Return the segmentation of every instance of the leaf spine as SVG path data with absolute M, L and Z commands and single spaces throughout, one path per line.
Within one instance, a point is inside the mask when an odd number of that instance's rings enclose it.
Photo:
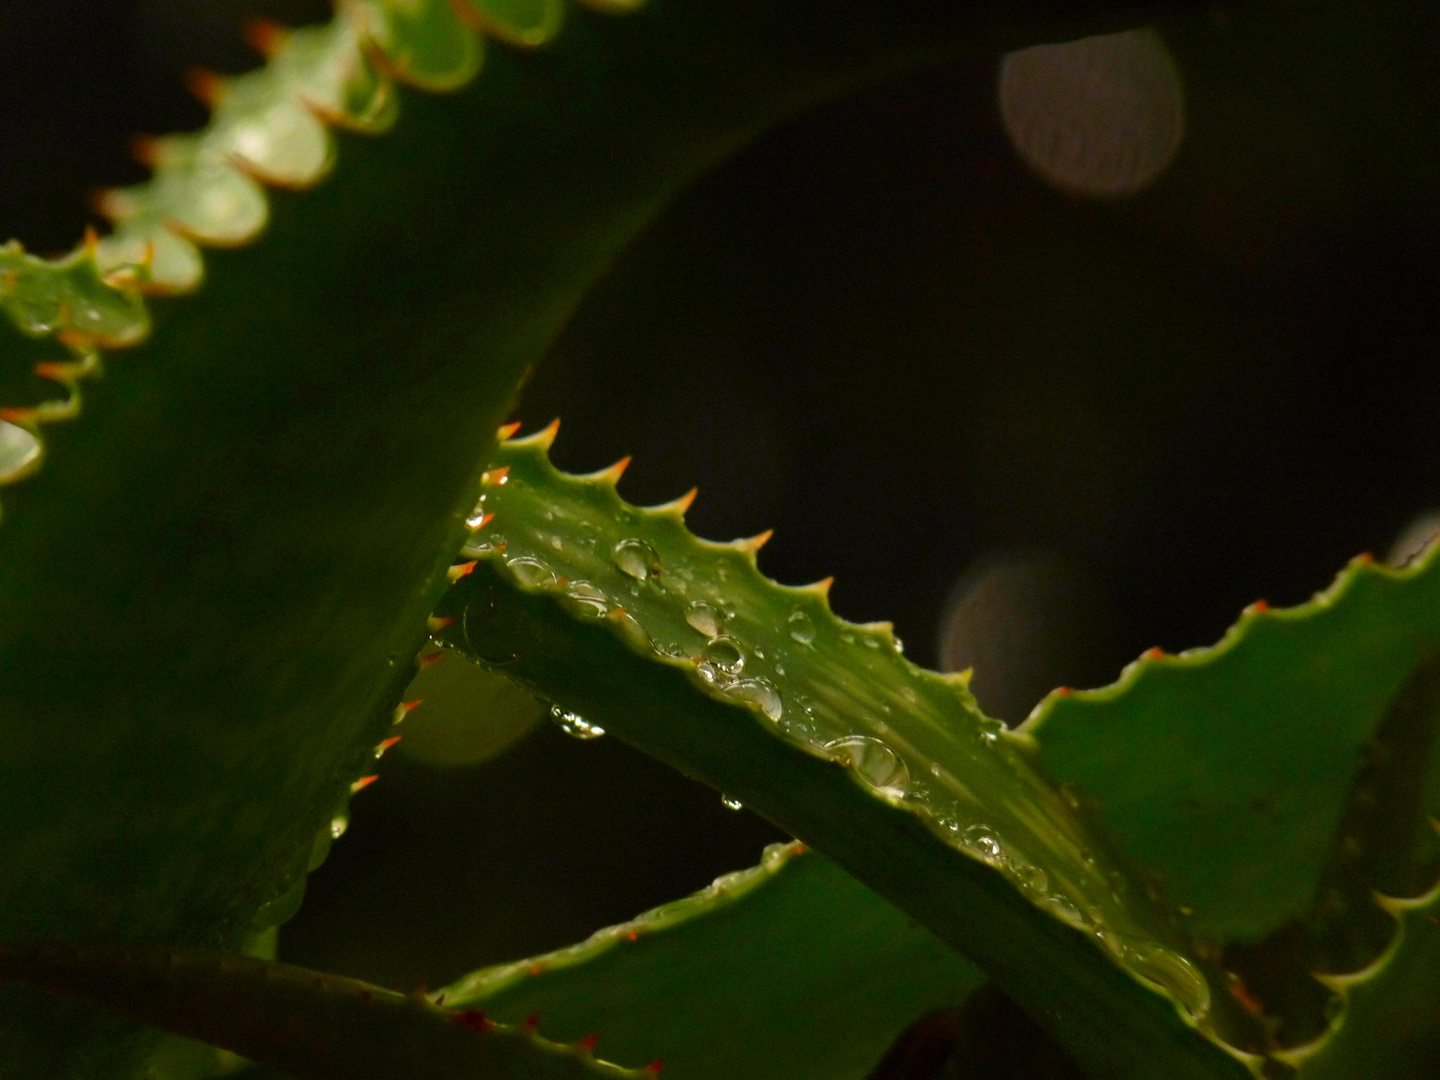
M 513 422 L 502 425 L 497 431 L 497 443 L 503 443 L 511 439 L 521 426 L 520 422 Z
M 476 565 L 476 560 L 454 565 L 447 569 L 447 578 L 452 583 L 457 581 L 473 572 Z
M 632 461 L 631 455 L 626 455 L 608 467 L 580 478 L 596 482 L 607 483 L 613 486 L 617 484 Z
M 372 774 L 358 779 L 349 785 L 349 790 L 352 795 L 358 793 L 371 785 L 379 779 L 378 774 Z

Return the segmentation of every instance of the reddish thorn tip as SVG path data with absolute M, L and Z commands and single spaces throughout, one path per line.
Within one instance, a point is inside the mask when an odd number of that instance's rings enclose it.
M 454 623 L 455 617 L 440 617 L 432 616 L 427 619 L 427 627 L 433 633 L 437 632 Z
M 594 1033 L 582 1037 L 576 1041 L 576 1045 L 581 1049 L 587 1052 L 592 1052 L 598 1043 L 599 1035 Z
M 1369 552 L 1363 552 L 1356 556 L 1355 561 L 1364 564 L 1373 564 L 1375 561 L 1374 555 Z
M 540 434 L 548 443 L 553 441 L 558 434 L 560 426 L 560 422 L 559 418 L 555 418 L 544 428 Z
M 1064 697 L 1070 697 L 1073 693 L 1072 688 L 1063 686 L 1055 689 L 1053 693 L 1057 696 Z
M 536 964 L 537 965 L 531 965 L 528 970 L 532 976 L 538 976 L 543 970 L 540 965 Z
M 265 19 L 255 18 L 247 21 L 243 28 L 243 35 L 248 44 L 263 57 L 270 58 L 278 51 L 288 36 L 286 30 L 278 24 Z
M 447 572 L 447 576 L 450 581 L 454 582 L 472 573 L 477 563 L 473 560 L 468 562 L 451 566 Z
M 349 790 L 352 795 L 368 787 L 379 779 L 378 775 L 370 775 L 361 778 L 352 783 Z
M 500 427 L 497 432 L 497 441 L 502 443 L 508 440 L 520 429 L 521 425 L 518 421 L 512 423 L 508 423 Z
M 428 670 L 444 660 L 446 654 L 443 650 L 421 655 L 417 657 L 416 662 L 417 669 L 420 671 Z
M 385 739 L 377 746 L 377 756 L 387 751 L 400 741 L 403 737 L 397 735 Z
M 1260 614 L 1269 610 L 1269 605 L 1265 600 L 1261 599 L 1252 603 L 1246 611 L 1256 614 Z
M 483 514 L 479 520 L 472 527 L 472 531 L 478 531 L 484 528 L 488 523 L 494 519 L 495 515 L 492 511 Z
M 220 75 L 202 68 L 192 67 L 185 72 L 184 79 L 185 84 L 190 93 L 208 107 L 216 108 L 223 92 L 224 81 Z
M 655 1075 L 660 1075 L 664 1064 L 663 1060 L 657 1060 L 644 1067 L 643 1071 Z
M 632 941 L 637 941 L 639 936 L 637 932 L 632 930 L 632 931 L 627 932 L 626 936 L 627 940 Z
M 455 1022 L 473 1031 L 480 1032 L 486 1032 L 494 1026 L 485 1015 L 483 1010 L 476 1008 L 471 1008 L 456 1013 L 454 1017 Z
M 501 467 L 483 472 L 481 476 L 481 480 L 482 486 L 489 486 L 502 485 L 506 483 L 508 478 L 508 474 L 510 470 L 508 466 Z
M 1162 658 L 1166 655 L 1160 647 L 1152 647 L 1143 654 L 1144 658 L 1150 660 L 1157 660 Z

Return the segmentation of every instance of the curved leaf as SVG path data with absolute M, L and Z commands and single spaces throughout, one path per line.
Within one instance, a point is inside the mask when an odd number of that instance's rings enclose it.
M 1026 761 L 1027 742 L 978 714 L 961 678 L 926 673 L 902 659 L 887 625 L 852 626 L 832 616 L 821 587 L 785 588 L 760 576 L 754 555 L 764 538 L 724 545 L 694 539 L 680 518 L 689 498 L 657 509 L 630 508 L 614 492 L 619 467 L 588 477 L 563 477 L 547 460 L 551 430 L 500 446 L 483 480 L 484 497 L 469 519 L 477 530 L 463 552 L 477 560 L 451 569 L 459 582 L 436 611 L 443 640 L 736 798 L 806 840 L 985 968 L 1087 1067 L 1111 1075 L 1147 1075 L 1161 1061 L 1173 1076 L 1244 1075 L 1242 1061 L 1201 1036 L 1228 1022 L 1229 999 L 1213 996 L 1199 967 L 1179 952 L 1143 906 L 1116 893 L 1105 851 Z
M 908 1023 L 936 1009 L 956 1006 L 985 980 L 978 970 L 823 857 L 794 844 L 770 846 L 758 867 L 722 877 L 701 892 L 600 931 L 583 943 L 545 955 L 478 971 L 443 989 L 448 1007 L 481 1007 L 496 1019 L 517 1022 L 538 1013 L 541 1031 L 569 1041 L 597 1031 L 607 1052 L 628 1060 L 664 1059 L 664 1076 L 678 1080 L 716 1080 L 741 1076 L 758 1080 L 862 1080 Z

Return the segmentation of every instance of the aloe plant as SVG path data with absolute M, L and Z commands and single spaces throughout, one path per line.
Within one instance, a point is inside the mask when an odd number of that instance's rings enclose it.
M 0 704 L 6 723 L 0 924 L 0 1058 L 13 1076 L 204 1076 L 257 1064 L 303 1076 L 639 1076 L 836 1078 L 959 1071 L 982 1008 L 1024 1017 L 1064 1068 L 1104 1077 L 1429 1076 L 1437 1050 L 1435 660 L 1440 644 L 1440 556 L 1390 568 L 1360 557 L 1304 606 L 1250 609 L 1216 647 L 1141 657 L 1108 689 L 1053 692 L 1017 730 L 984 716 L 964 675 L 930 673 L 907 660 L 887 623 L 852 625 L 831 613 L 826 584 L 780 586 L 757 569 L 765 535 L 725 544 L 695 538 L 683 521 L 693 495 L 647 509 L 618 496 L 624 464 L 576 477 L 549 462 L 555 427 L 524 435 L 507 423 L 518 389 L 595 280 L 679 189 L 771 125 L 841 93 L 968 49 L 1018 45 L 1123 25 L 1124 4 L 860 4 L 590 0 L 345 0 L 325 26 L 256 29 L 266 66 L 236 79 L 196 79 L 214 114 L 205 130 L 146 143 L 154 179 L 101 200 L 115 227 L 55 261 L 0 248 L 0 481 Z M 759 813 L 799 840 L 767 850 L 760 865 L 561 951 L 478 971 L 435 993 L 403 993 L 274 961 L 275 938 L 413 709 L 405 689 L 437 646 L 457 672 L 496 672 L 541 698 L 574 733 L 609 732 Z

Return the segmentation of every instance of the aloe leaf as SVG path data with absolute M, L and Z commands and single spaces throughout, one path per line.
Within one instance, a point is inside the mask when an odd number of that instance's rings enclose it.
M 1006 5 L 706 2 L 663 4 L 616 21 L 576 10 L 554 43 L 533 55 L 481 47 L 473 25 L 513 18 L 494 4 L 475 7 L 471 23 L 445 0 L 356 0 L 325 27 L 260 35 L 269 65 L 237 80 L 197 79 L 216 114 L 205 131 L 151 142 L 155 181 L 104 198 L 116 231 L 55 265 L 8 247 L 0 257 L 0 381 L 0 479 L 7 480 L 0 540 L 0 712 L 5 719 L 0 939 L 141 939 L 235 948 L 260 924 L 279 922 L 299 904 L 305 869 L 324 853 L 352 786 L 370 772 L 461 530 L 456 513 L 476 498 L 475 474 L 520 379 L 613 256 L 680 186 L 770 124 L 845 89 L 997 34 L 1016 17 Z M 4 995 L 0 1052 L 30 1074 L 49 1077 L 117 1072 L 133 1054 L 117 1030 L 90 1040 L 83 1015 L 18 991 Z M 1038 13 L 1110 17 L 1103 3 Z M 455 93 L 415 95 L 404 80 Z
M 681 519 L 689 498 L 655 509 L 630 508 L 614 491 L 619 467 L 587 477 L 566 477 L 552 467 L 545 452 L 555 432 L 547 432 L 501 445 L 482 480 L 483 499 L 468 519 L 477 529 L 462 553 L 474 559 L 450 570 L 458 583 L 436 610 L 440 638 L 581 716 L 730 795 L 807 841 L 987 970 L 1088 1069 L 1112 1076 L 1150 1075 L 1159 1062 L 1174 1076 L 1246 1075 L 1245 1058 L 1209 1039 L 1227 1024 L 1230 1005 L 1143 906 L 1116 893 L 1105 848 L 1027 763 L 1027 742 L 980 715 L 961 678 L 925 672 L 904 660 L 887 625 L 853 626 L 832 616 L 822 586 L 789 589 L 762 577 L 754 555 L 764 538 L 719 545 L 691 537 Z
M 979 971 L 823 857 L 792 844 L 770 846 L 758 867 L 725 876 L 701 892 L 600 931 L 583 943 L 552 953 L 475 972 L 442 990 L 447 1007 L 481 1007 L 496 1019 L 517 1022 L 538 1013 L 541 1031 L 568 1042 L 598 1031 L 605 1051 L 625 1060 L 664 1060 L 664 1076 L 684 1080 L 743 1076 L 763 1080 L 862 1080 L 908 1023 L 937 1009 L 956 1006 L 984 981 Z
M 392 1080 L 399 1075 L 536 1080 L 647 1080 L 659 1068 L 626 1069 L 595 1058 L 593 1039 L 566 1046 L 540 1037 L 530 1024 L 494 1024 L 478 1009 L 441 1009 L 422 994 L 405 995 L 358 981 L 272 961 L 189 950 L 42 945 L 0 947 L 0 976 L 115 1010 L 124 1015 L 224 1047 L 257 1062 L 315 1080 Z
M 1366 969 L 1347 976 L 1321 976 L 1323 982 L 1339 995 L 1330 1029 L 1312 1044 L 1277 1057 L 1298 1069 L 1299 1080 L 1348 1080 L 1353 1077 L 1378 1076 L 1403 1080 L 1433 1076 L 1440 1047 L 1440 1019 L 1433 1004 L 1440 999 L 1440 888 L 1439 884 L 1425 895 L 1412 899 L 1376 898 L 1387 914 L 1395 919 L 1395 930 L 1388 948 Z
M 1424 662 L 1440 651 L 1440 560 L 1433 556 L 1404 570 L 1382 567 L 1367 557 L 1356 558 L 1331 586 L 1304 606 L 1281 610 L 1253 605 L 1218 645 L 1172 656 L 1153 651 L 1132 664 L 1114 686 L 1083 692 L 1058 691 L 1041 703 L 1023 729 L 1036 740 L 1042 766 L 1078 799 L 1093 799 L 1095 811 L 1124 853 L 1182 918 L 1189 933 L 1223 942 L 1255 942 L 1309 911 L 1334 849 L 1348 794 L 1394 701 Z M 1425 823 L 1418 812 L 1404 828 L 1410 837 Z

